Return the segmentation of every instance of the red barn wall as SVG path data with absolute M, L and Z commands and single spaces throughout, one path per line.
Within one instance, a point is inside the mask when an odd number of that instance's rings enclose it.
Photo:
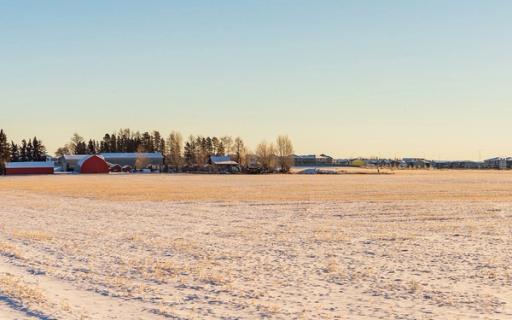
M 33 167 L 31 168 L 6 168 L 6 175 L 16 175 L 45 174 L 53 174 L 54 172 L 54 168 L 52 167 Z
M 80 173 L 109 173 L 109 168 L 107 162 L 103 159 L 97 156 L 91 156 L 91 157 L 85 160 L 80 168 Z

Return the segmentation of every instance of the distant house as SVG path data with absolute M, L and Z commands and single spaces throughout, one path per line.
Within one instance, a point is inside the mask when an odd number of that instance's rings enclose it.
M 350 160 L 348 159 L 335 159 L 334 161 L 334 165 L 339 166 L 350 166 Z
M 5 164 L 5 171 L 6 175 L 16 175 L 37 174 L 54 174 L 54 162 L 9 162 Z
M 294 165 L 295 166 L 316 166 L 316 155 L 293 155 Z
M 409 168 L 421 169 L 424 168 L 431 168 L 432 162 L 428 160 L 421 158 L 404 158 L 402 159 L 405 164 L 406 167 Z
M 498 169 L 500 170 L 507 169 L 507 158 L 497 157 L 489 159 L 488 159 L 484 161 L 485 167 L 491 169 Z
M 210 156 L 208 163 L 213 170 L 213 171 L 218 172 L 232 172 L 230 173 L 240 172 L 240 165 L 236 162 L 232 160 L 229 156 Z
M 316 157 L 316 161 L 317 165 L 324 165 L 328 166 L 333 165 L 333 161 L 334 162 L 332 157 L 325 154 L 322 154 Z
M 330 166 L 334 164 L 334 159 L 330 156 L 323 154 L 322 154 L 318 156 L 316 155 L 293 155 L 294 165 L 295 166 Z

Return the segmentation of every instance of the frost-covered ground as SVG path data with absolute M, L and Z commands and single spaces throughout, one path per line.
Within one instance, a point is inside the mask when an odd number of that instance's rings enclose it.
M 87 189 L 91 180 L 107 183 L 120 177 L 50 177 L 42 180 L 48 191 L 23 186 L 30 178 L 37 185 L 39 177 L 0 180 L 0 319 L 205 319 L 210 318 L 353 319 L 512 319 L 512 201 L 487 199 L 511 192 L 509 177 L 483 182 L 481 197 L 469 195 L 464 199 L 458 189 L 454 189 L 453 201 L 446 197 L 447 184 L 466 184 L 471 193 L 478 178 L 438 176 L 438 195 L 402 200 L 395 186 L 401 184 L 436 189 L 430 174 L 423 176 L 351 177 L 321 177 L 282 177 L 288 188 L 295 188 L 297 194 L 309 190 L 307 199 L 270 195 L 278 179 L 261 190 L 262 180 L 241 176 L 232 179 L 222 176 L 202 177 L 206 182 L 197 189 L 208 187 L 233 191 L 242 185 L 262 197 L 268 194 L 268 201 L 246 199 L 241 196 L 215 201 L 208 195 L 194 195 L 194 200 L 186 200 L 187 180 L 198 177 L 181 176 L 178 182 L 157 176 L 122 177 L 126 183 L 133 179 L 137 184 L 124 183 L 127 193 L 144 192 L 153 179 L 170 190 L 181 188 L 185 195 L 179 199 L 160 199 L 149 201 L 122 198 L 122 190 L 115 191 L 119 197 L 104 197 Z M 375 200 L 324 199 L 325 189 L 359 186 L 351 181 L 364 181 L 367 185 L 364 190 L 373 190 L 371 182 L 391 186 L 374 193 Z M 87 197 L 77 196 L 81 190 Z

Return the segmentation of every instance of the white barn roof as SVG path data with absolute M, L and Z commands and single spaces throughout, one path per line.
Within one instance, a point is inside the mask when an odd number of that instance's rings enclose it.
M 145 153 L 137 153 L 133 152 L 135 153 L 101 153 L 101 155 L 105 158 L 125 158 L 130 159 L 137 158 L 141 157 L 151 159 L 163 159 L 163 155 L 159 152 Z
M 234 161 L 231 160 L 229 156 L 211 156 L 210 159 L 211 163 L 217 165 L 238 165 L 238 163 Z
M 51 162 L 9 162 L 5 164 L 5 167 L 9 169 L 24 168 L 53 168 L 55 163 Z
M 81 159 L 89 156 L 90 155 L 81 154 L 79 155 L 63 155 L 63 158 L 66 160 L 81 160 Z

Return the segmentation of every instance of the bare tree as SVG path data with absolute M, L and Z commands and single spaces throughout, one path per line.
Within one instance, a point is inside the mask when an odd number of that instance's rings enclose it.
M 233 140 L 231 136 L 224 136 L 219 139 L 224 147 L 225 153 L 229 155 L 234 153 L 234 147 Z
M 293 164 L 293 145 L 290 139 L 287 135 L 281 135 L 277 137 L 276 144 L 277 158 L 278 166 L 282 172 L 289 172 Z
M 67 145 L 63 147 L 59 147 L 55 152 L 55 155 L 59 157 L 65 155 L 67 155 L 72 154 Z
M 87 150 L 87 145 L 85 142 L 84 138 L 77 133 L 74 133 L 70 140 L 67 144 L 62 147 L 60 147 L 56 150 L 55 155 L 60 156 L 72 154 L 85 154 Z
M 148 166 L 149 162 L 149 159 L 145 156 L 144 151 L 145 153 L 145 149 L 143 146 L 139 146 L 137 149 L 137 153 L 136 157 L 135 166 L 136 169 L 144 169 Z
M 232 146 L 234 156 L 235 158 L 234 160 L 243 166 L 245 161 L 247 153 L 248 153 L 243 141 L 240 137 L 236 137 L 234 141 L 233 148 Z
M 172 131 L 168 139 L 168 154 L 167 156 L 169 165 L 173 167 L 177 170 L 182 166 L 183 162 L 182 152 L 183 146 L 183 139 L 180 133 L 175 131 Z
M 273 171 L 275 168 L 275 157 L 276 149 L 273 143 L 268 143 L 264 141 L 259 144 L 258 145 L 256 149 L 256 155 L 258 159 L 258 161 L 262 168 L 267 171 Z

